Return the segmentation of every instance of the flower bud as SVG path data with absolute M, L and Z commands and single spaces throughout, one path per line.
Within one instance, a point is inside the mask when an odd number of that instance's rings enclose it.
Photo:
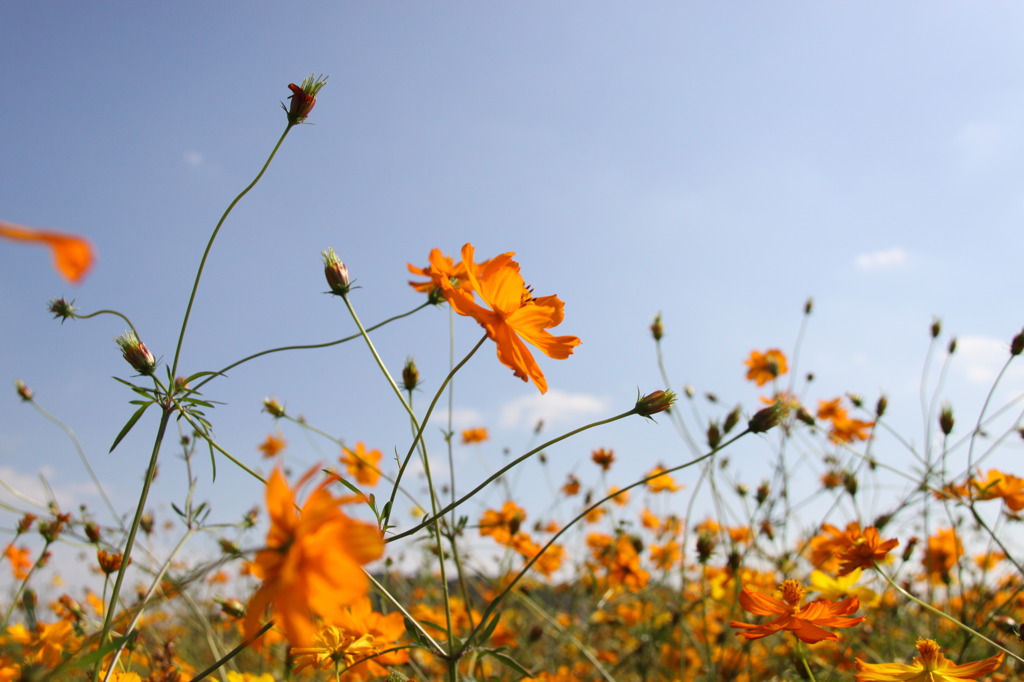
M 287 86 L 293 94 L 288 97 L 291 101 L 289 107 L 284 107 L 287 113 L 289 125 L 296 125 L 304 122 L 315 105 L 317 96 L 328 80 L 323 75 L 316 77 L 311 74 L 298 85 L 291 83 Z
M 719 426 L 716 422 L 712 421 L 709 425 L 706 433 L 708 445 L 712 450 L 717 449 L 721 442 L 722 436 L 722 432 Z
M 1024 329 L 1022 332 L 1013 337 L 1011 344 L 1010 351 L 1011 355 L 1014 356 L 1020 355 L 1024 349 Z
M 52 313 L 55 319 L 61 319 L 62 325 L 65 320 L 74 317 L 74 311 L 78 310 L 73 305 L 74 301 L 68 302 L 62 297 L 58 299 L 52 299 L 48 304 L 48 311 Z
M 246 610 L 245 605 L 236 599 L 213 598 L 216 603 L 220 604 L 222 611 L 226 614 L 236 618 L 243 618 L 246 614 Z
M 760 483 L 757 489 L 756 494 L 756 499 L 758 506 L 762 505 L 768 498 L 770 494 L 770 489 L 769 485 L 767 481 Z
M 419 372 L 414 361 L 410 356 L 407 361 L 402 371 L 403 388 L 407 391 L 412 391 L 419 385 Z
M 264 398 L 263 405 L 264 405 L 263 410 L 268 413 L 276 419 L 286 416 L 285 408 L 275 398 Z
M 811 314 L 813 310 L 813 298 L 808 298 L 805 303 L 804 310 L 804 314 L 807 315 Z
M 741 408 L 738 404 L 733 410 L 729 412 L 725 419 L 723 426 L 723 433 L 728 434 L 739 422 L 741 415 Z
M 133 331 L 126 331 L 121 335 L 115 338 L 124 358 L 140 375 L 149 376 L 153 374 L 157 364 L 155 357 Z
M 938 337 L 941 332 L 941 321 L 938 317 L 934 317 L 930 329 L 930 333 L 932 338 Z
M 939 417 L 939 424 L 943 434 L 948 436 L 951 432 L 954 426 L 955 422 L 953 414 L 952 406 L 947 404 L 941 410 Z
M 658 313 L 650 327 L 650 330 L 655 341 L 659 341 L 662 339 L 664 331 L 660 313 Z
M 122 554 L 116 553 L 108 553 L 101 549 L 97 549 L 97 558 L 100 569 L 106 576 L 116 572 L 120 571 L 123 563 L 124 558 Z
M 325 269 L 325 276 L 329 286 L 330 292 L 336 295 L 345 296 L 349 291 L 351 287 L 349 275 L 347 268 L 334 251 L 333 247 L 329 247 L 328 250 L 322 252 Z
M 886 411 L 888 402 L 886 395 L 882 395 L 878 400 L 876 406 L 876 419 L 881 418 Z
M 701 564 L 706 564 L 715 549 L 716 543 L 714 536 L 707 532 L 701 532 L 698 536 L 696 543 L 696 548 L 698 556 L 698 562 Z
M 675 392 L 662 390 L 657 390 L 637 400 L 634 411 L 637 414 L 644 417 L 649 417 L 654 414 L 664 411 L 669 410 L 671 406 L 676 400 Z
M 101 532 L 98 524 L 94 521 L 89 521 L 84 526 L 84 532 L 89 541 L 93 543 L 98 543 L 101 538 Z
M 761 433 L 769 430 L 778 424 L 783 410 L 778 404 L 773 404 L 758 411 L 748 422 L 748 428 L 751 433 Z
M 957 346 L 957 338 L 953 337 L 950 341 L 948 347 L 948 354 L 951 355 L 955 354 Z
M 33 399 L 33 392 L 22 380 L 18 379 L 15 381 L 16 391 L 22 400 L 28 402 Z
M 19 521 L 17 527 L 17 533 L 20 534 L 28 532 L 37 517 L 33 514 L 26 512 Z
M 155 520 L 152 514 L 146 511 L 141 517 L 139 526 L 147 535 L 151 535 L 153 532 Z

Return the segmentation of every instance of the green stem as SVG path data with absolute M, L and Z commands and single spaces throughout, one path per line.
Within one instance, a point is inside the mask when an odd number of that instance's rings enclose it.
M 817 682 L 807 660 L 806 651 L 802 643 L 802 641 L 797 638 L 796 648 L 799 659 L 811 682 Z
M 233 199 L 220 218 L 209 239 L 200 262 L 182 323 L 173 359 L 171 370 L 171 377 L 176 376 L 179 361 L 184 338 L 197 292 L 203 273 L 205 264 L 212 249 L 213 244 L 223 224 L 235 206 L 258 182 L 262 177 L 294 124 L 289 122 L 260 171 L 248 186 Z
M 109 604 L 105 614 L 100 639 L 101 646 L 108 641 L 115 611 L 124 577 L 127 569 L 150 489 L 156 475 L 158 459 L 162 443 L 172 412 L 170 403 L 164 408 L 158 428 L 135 514 L 129 529 L 125 547 L 122 553 L 123 557 L 122 563 L 116 577 Z M 96 672 L 100 671 L 97 666 Z
M 491 483 L 527 459 L 551 446 L 587 430 L 608 424 L 636 413 L 636 407 L 628 411 L 612 417 L 585 425 L 552 439 L 520 456 L 497 471 L 468 493 L 443 509 L 435 515 L 410 529 L 386 539 L 387 543 L 413 534 L 434 522 L 472 497 L 485 488 Z
M 71 316 L 75 319 L 89 319 L 104 314 L 108 314 L 116 316 L 120 318 L 128 325 L 132 332 L 139 336 L 135 327 L 128 317 L 116 310 L 103 309 L 92 313 L 83 315 L 75 313 Z
M 916 597 L 901 586 L 882 570 L 876 564 L 875 568 L 880 575 L 896 590 L 904 596 L 928 611 L 949 621 L 958 627 L 974 636 L 983 640 L 1006 654 L 1012 658 L 1024 663 L 1024 659 L 1006 648 L 941 610 Z
M 213 664 L 199 673 L 190 680 L 190 682 L 198 682 L 204 679 L 222 667 L 226 663 L 246 649 L 266 633 L 270 629 L 276 624 L 272 619 L 266 623 L 250 638 L 242 642 Z

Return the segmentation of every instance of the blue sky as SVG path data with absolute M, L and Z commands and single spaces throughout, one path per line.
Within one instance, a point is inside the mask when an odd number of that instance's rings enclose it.
M 807 296 L 817 302 L 801 355 L 801 371 L 815 371 L 809 402 L 853 390 L 872 402 L 884 390 L 897 428 L 921 444 L 918 386 L 933 314 L 962 342 L 945 387 L 969 423 L 1024 316 L 1021 297 L 1024 57 L 1019 37 L 1024 7 L 1014 3 L 534 3 L 190 3 L 51 6 L 19 2 L 0 5 L 0 82 L 9 96 L 0 116 L 0 220 L 87 234 L 100 252 L 96 269 L 79 288 L 60 281 L 41 250 L 0 243 L 1 379 L 25 379 L 44 406 L 74 427 L 95 467 L 127 512 L 144 470 L 155 420 L 144 421 L 113 455 L 105 451 L 130 412 L 128 392 L 109 377 L 130 375 L 111 339 L 124 328 L 113 316 L 59 325 L 44 312 L 49 297 L 74 297 L 83 312 L 112 307 L 129 315 L 154 353 L 169 361 L 201 250 L 222 209 L 253 176 L 283 128 L 286 86 L 313 72 L 331 76 L 308 125 L 293 130 L 260 186 L 234 210 L 214 248 L 185 343 L 183 370 L 213 370 L 262 348 L 335 339 L 353 332 L 343 307 L 324 292 L 319 252 L 333 245 L 358 282 L 354 303 L 367 324 L 415 307 L 422 299 L 407 286 L 406 262 L 424 265 L 431 247 L 453 254 L 470 241 L 482 257 L 513 250 L 537 294 L 558 294 L 567 304 L 562 332 L 584 340 L 569 361 L 540 360 L 552 390 L 544 399 L 497 362 L 490 344 L 472 361 L 455 388 L 456 427 L 487 426 L 495 440 L 456 452 L 460 486 L 471 486 L 505 457 L 530 445 L 535 418 L 544 417 L 546 436 L 629 408 L 637 392 L 661 387 L 648 325 L 661 310 L 672 389 L 689 384 L 753 411 L 760 391 L 743 380 L 743 360 L 753 348 L 793 347 Z M 219 442 L 248 463 L 265 469 L 255 448 L 275 426 L 260 409 L 263 396 L 275 396 L 319 429 L 390 452 L 407 448 L 407 425 L 363 347 L 352 344 L 325 351 L 280 355 L 248 364 L 208 387 L 207 398 L 227 402 L 212 415 Z M 560 445 L 549 454 L 551 486 L 540 483 L 539 467 L 520 473 L 518 493 L 543 509 L 570 469 L 596 481 L 589 450 L 609 446 L 618 453 L 617 481 L 632 481 L 657 463 L 679 464 L 689 456 L 670 426 L 634 419 Z M 31 489 L 39 469 L 65 498 L 100 507 L 66 438 L 20 402 L 11 388 L 0 411 L 0 468 L 6 481 Z M 412 354 L 432 389 L 448 364 L 448 315 L 429 309 L 378 334 L 379 349 L 395 370 Z M 215 487 L 200 464 L 201 496 L 214 500 L 225 521 L 260 499 L 259 488 L 222 461 Z M 334 448 L 290 428 L 284 430 L 295 463 L 334 459 Z M 169 440 L 154 510 L 181 496 L 181 466 Z M 756 486 L 771 448 L 757 443 L 737 452 L 746 482 Z M 455 324 L 456 352 L 465 353 L 481 333 L 470 320 Z M 1018 394 L 1022 374 L 1010 373 L 1001 401 Z M 498 489 L 477 508 L 501 501 Z

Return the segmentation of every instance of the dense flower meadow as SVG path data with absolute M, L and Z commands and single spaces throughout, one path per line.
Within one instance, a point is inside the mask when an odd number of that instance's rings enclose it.
M 793 351 L 757 348 L 735 362 L 760 398 L 729 409 L 662 374 L 665 384 L 635 398 L 627 411 L 579 427 L 505 459 L 501 468 L 469 490 L 448 489 L 431 474 L 431 463 L 491 439 L 485 425 L 448 434 L 441 453 L 424 436 L 425 426 L 463 364 L 482 350 L 541 393 L 549 389 L 540 361 L 568 359 L 581 340 L 560 332 L 565 306 L 557 296 L 534 294 L 511 251 L 483 259 L 466 243 L 456 257 L 437 248 L 409 268 L 419 304 L 411 311 L 368 328 L 359 320 L 349 270 L 331 247 L 322 253 L 326 285 L 360 331 L 342 342 L 364 345 L 407 420 L 408 439 L 395 462 L 372 443 L 332 441 L 338 459 L 295 473 L 283 465 L 291 431 L 331 438 L 269 397 L 263 409 L 275 423 L 258 448 L 272 472 L 264 479 L 213 439 L 216 406 L 201 391 L 227 370 L 178 376 L 178 357 L 206 262 L 204 253 L 173 357 L 156 359 L 126 314 L 107 310 L 84 313 L 64 298 L 50 301 L 50 312 L 63 322 L 112 315 L 129 328 L 115 342 L 133 376 L 123 380 L 136 411 L 113 441 L 115 448 L 149 410 L 160 416 L 138 500 L 113 523 L 99 524 L 89 509 L 66 510 L 56 498 L 44 507 L 9 508 L 4 555 L 10 577 L 1 595 L 0 680 L 81 680 L 173 682 L 211 678 L 232 682 L 295 680 L 857 680 L 861 682 L 1015 680 L 1024 668 L 1022 637 L 1015 619 L 1024 608 L 1024 554 L 1012 538 L 1024 504 L 1024 478 L 984 464 L 989 455 L 1024 437 L 1019 407 L 990 405 L 958 424 L 951 403 L 933 410 L 920 448 L 892 433 L 914 466 L 896 467 L 875 455 L 875 443 L 888 429 L 886 397 L 815 395 L 811 378 L 793 376 Z M 618 474 L 614 449 L 594 448 L 587 470 L 569 474 L 559 490 L 572 513 L 548 516 L 526 508 L 502 477 L 526 462 L 545 467 L 544 449 L 615 420 L 649 418 L 678 433 L 682 447 L 635 481 Z M 177 523 L 161 524 L 145 509 L 157 466 L 189 466 L 197 451 L 206 449 L 264 483 L 265 499 L 233 528 L 207 522 L 209 507 L 186 492 Z M 373 332 L 432 306 L 447 307 L 456 320 L 481 327 L 479 342 L 429 391 L 411 358 L 402 368 L 387 367 L 374 347 Z M 95 259 L 85 238 L 0 222 L 0 238 L 51 248 L 58 272 L 73 282 L 85 276 Z M 88 548 L 93 585 L 62 593 L 43 583 L 52 552 L 59 543 Z M 738 440 L 768 443 L 776 459 L 771 477 L 751 482 L 729 460 Z M 274 149 L 311 114 L 326 79 L 311 76 L 291 89 L 286 129 Z M 865 497 L 896 479 L 905 491 L 881 514 L 869 515 Z M 220 551 L 200 561 L 182 561 L 182 549 L 199 536 L 215 538 Z M 422 555 L 416 570 L 391 560 L 397 540 L 413 541 Z M 166 535 L 166 556 L 140 551 L 140 539 Z M 658 315 L 649 328 L 661 368 L 665 325 Z M 938 320 L 930 327 L 929 359 L 946 344 Z M 14 387 L 23 402 L 42 411 L 30 387 L 19 379 Z M 1007 365 L 1024 352 L 1024 331 L 1008 342 Z M 206 254 L 235 204 L 262 178 L 262 170 L 212 230 Z M 408 485 L 414 462 L 427 481 L 425 496 Z M 415 507 L 414 521 L 394 515 L 400 497 Z M 172 454 L 171 423 L 187 430 Z M 810 501 L 827 512 L 808 518 L 801 512 Z M 713 515 L 694 512 L 697 500 L 710 500 Z M 483 513 L 467 512 L 469 500 L 487 502 Z M 431 396 L 425 406 L 413 400 L 414 391 Z

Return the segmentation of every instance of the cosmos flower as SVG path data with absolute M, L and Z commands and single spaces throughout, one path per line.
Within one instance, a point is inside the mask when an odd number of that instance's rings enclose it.
M 0 221 L 0 236 L 11 240 L 46 245 L 52 250 L 55 270 L 71 282 L 79 284 L 91 268 L 95 258 L 92 247 L 88 241 L 79 236 L 63 233 L 36 229 L 12 223 Z
M 369 584 L 360 566 L 381 557 L 384 546 L 382 535 L 376 525 L 351 519 L 340 509 L 343 504 L 353 502 L 356 498 L 336 498 L 325 487 L 334 479 L 328 478 L 313 490 L 299 510 L 296 506 L 296 496 L 279 470 L 275 469 L 267 483 L 266 499 L 271 526 L 268 532 L 265 548 L 257 552 L 252 567 L 253 574 L 262 579 L 262 584 L 248 604 L 245 625 L 246 637 L 252 636 L 259 628 L 260 620 L 268 607 L 291 644 L 300 646 L 313 642 L 316 631 L 311 619 L 315 613 L 330 623 L 343 617 L 345 607 L 366 595 Z
M 919 653 L 911 665 L 892 663 L 873 664 L 865 663 L 859 659 L 855 660 L 857 671 L 855 678 L 856 682 L 960 682 L 976 680 L 995 671 L 1001 664 L 1004 656 L 1003 652 L 980 661 L 956 665 L 944 657 L 936 640 L 918 639 L 916 645 Z
M 785 630 L 791 631 L 804 642 L 813 643 L 825 640 L 839 640 L 838 635 L 828 631 L 824 627 L 842 628 L 855 626 L 864 621 L 864 617 L 848 617 L 859 609 L 859 600 L 854 596 L 837 603 L 825 600 L 818 600 L 802 606 L 804 590 L 797 580 L 786 580 L 779 586 L 783 600 L 765 594 L 752 592 L 747 588 L 742 589 L 739 599 L 741 606 L 754 615 L 777 616 L 774 620 L 758 625 L 732 621 L 729 626 L 742 630 L 738 634 L 750 640 L 761 638 Z
M 786 356 L 779 349 L 770 349 L 764 353 L 754 350 L 745 362 L 749 369 L 746 375 L 747 380 L 755 381 L 758 386 L 762 386 L 787 372 L 788 368 Z

